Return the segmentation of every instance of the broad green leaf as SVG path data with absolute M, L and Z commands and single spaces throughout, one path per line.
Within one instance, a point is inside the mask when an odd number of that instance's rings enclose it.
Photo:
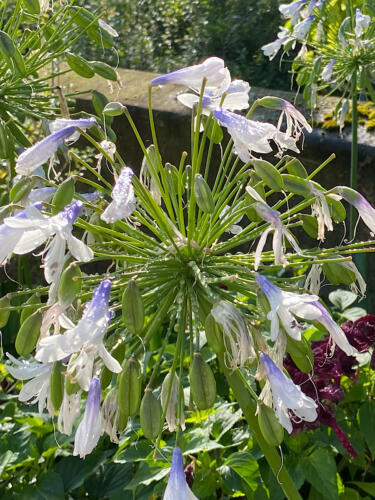
M 7 465 L 11 463 L 14 463 L 17 458 L 18 454 L 13 452 L 9 450 L 7 450 L 0 458 L 0 478 L 2 474 Z
M 100 466 L 112 453 L 112 451 L 108 450 L 105 452 L 97 452 L 91 455 L 84 460 L 77 457 L 71 456 L 63 458 L 60 462 L 58 462 L 54 470 L 59 473 L 62 478 L 64 484 L 64 488 L 66 492 L 73 490 L 82 485 L 86 477 L 94 473 Z
M 347 308 L 352 304 L 354 303 L 357 298 L 357 297 L 354 293 L 344 290 L 339 289 L 334 291 L 329 294 L 329 299 L 331 303 L 337 307 L 340 311 L 344 311 Z
M 290 158 L 285 165 L 286 168 L 289 174 L 306 179 L 308 176 L 307 172 L 305 168 L 301 162 L 296 158 L 294 158 L 290 157 Z
M 169 474 L 170 470 L 170 463 L 158 461 L 154 461 L 150 460 L 150 461 L 141 462 L 137 471 L 131 480 L 125 488 L 127 490 L 131 490 L 135 488 L 141 484 L 148 485 L 155 481 L 160 481 Z
M 345 487 L 345 491 L 339 495 L 339 500 L 361 500 L 360 496 L 357 490 L 356 490 L 352 488 Z
M 343 266 L 343 263 L 337 262 L 327 262 L 321 266 L 326 277 L 330 282 L 331 284 L 338 285 L 342 284 L 347 285 L 351 284 L 356 280 L 356 276 L 354 272 L 347 268 Z
M 375 435 L 374 431 L 375 413 L 375 401 L 367 401 L 360 407 L 359 412 L 359 423 L 361 432 L 370 450 L 373 457 L 375 456 Z
M 125 464 L 115 463 L 111 463 L 105 465 L 96 475 L 95 477 L 89 477 L 85 482 L 85 488 L 88 494 L 89 498 L 95 499 L 100 499 L 109 497 L 114 494 L 119 490 L 124 488 L 129 483 L 132 478 L 133 472 L 133 466 L 131 463 Z
M 351 481 L 350 484 L 353 484 L 367 493 L 373 497 L 375 497 L 375 482 L 352 481 Z
M 341 316 L 348 320 L 354 321 L 366 315 L 366 310 L 362 308 L 358 307 L 353 307 L 347 309 L 341 313 Z
M 318 223 L 316 218 L 310 215 L 305 214 L 301 214 L 303 215 L 300 215 L 300 219 L 301 219 L 303 224 L 302 227 L 308 236 L 309 236 L 314 239 L 317 239 L 318 233 Z
M 308 456 L 302 459 L 304 473 L 307 480 L 320 494 L 322 499 L 333 500 L 338 500 L 337 480 L 336 473 L 336 465 L 333 457 L 327 449 L 319 448 L 321 449 L 316 449 Z
M 36 488 L 39 495 L 45 500 L 64 500 L 65 496 L 64 491 L 64 487 L 63 482 L 61 476 L 57 473 L 53 471 L 48 471 L 43 477 L 42 475 L 40 479 L 37 483 Z
M 259 469 L 258 464 L 251 454 L 243 452 L 234 453 L 229 456 L 225 463 L 228 466 L 238 474 L 253 490 L 257 488 L 259 473 Z

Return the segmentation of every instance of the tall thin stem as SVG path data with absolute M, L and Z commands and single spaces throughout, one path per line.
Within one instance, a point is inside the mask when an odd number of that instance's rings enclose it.
M 358 96 L 357 93 L 357 74 L 355 70 L 352 75 L 351 84 L 352 110 L 352 133 L 351 156 L 350 184 L 351 188 L 357 189 L 358 179 L 358 117 L 357 100 Z M 354 232 L 357 218 L 355 209 L 351 204 L 350 209 L 350 239 L 354 238 Z

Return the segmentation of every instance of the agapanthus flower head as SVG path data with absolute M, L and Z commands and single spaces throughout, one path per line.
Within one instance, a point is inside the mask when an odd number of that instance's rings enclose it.
M 273 151 L 268 141 L 273 140 L 280 150 L 287 149 L 291 149 L 296 150 L 295 140 L 291 138 L 286 138 L 285 134 L 279 131 L 274 125 L 257 121 L 249 120 L 242 116 L 220 108 L 216 108 L 213 112 L 213 116 L 218 120 L 220 124 L 226 127 L 233 140 L 235 151 L 245 164 L 253 158 L 252 151 L 259 153 L 269 153 Z
M 93 377 L 89 386 L 84 415 L 77 429 L 75 436 L 74 448 L 73 455 L 78 455 L 82 458 L 91 453 L 97 444 L 101 434 L 101 419 L 100 406 L 101 394 L 100 381 L 97 377 Z
M 180 448 L 176 447 L 173 452 L 172 459 L 170 474 L 168 482 L 163 498 L 163 500 L 198 500 L 196 496 L 192 492 L 189 487 L 187 483 L 183 465 L 183 459 L 182 454 Z
M 151 85 L 163 85 L 172 83 L 189 87 L 199 93 L 203 82 L 204 77 L 207 81 L 205 86 L 206 90 L 220 91 L 221 87 L 228 87 L 228 80 L 230 83 L 230 75 L 228 69 L 226 68 L 223 60 L 217 57 L 210 57 L 200 64 L 195 65 L 183 68 L 161 76 L 157 77 L 151 81 Z
M 235 306 L 227 301 L 221 300 L 214 305 L 211 310 L 211 314 L 217 323 L 222 326 L 224 338 L 223 338 L 226 349 L 226 354 L 231 368 L 234 369 L 238 366 L 243 366 L 247 361 L 255 358 L 255 354 L 253 342 L 244 318 Z
M 371 21 L 371 17 L 367 15 L 362 14 L 361 10 L 358 8 L 356 8 L 355 19 L 355 34 L 358 39 L 366 30 L 367 30 L 369 26 Z
M 310 422 L 315 421 L 317 417 L 317 405 L 314 400 L 303 393 L 300 387 L 296 384 L 280 370 L 267 354 L 261 352 L 260 357 L 260 361 L 266 373 L 272 394 L 273 407 L 277 418 L 282 426 L 290 433 L 293 429 L 290 412 L 288 410 L 292 411 L 294 415 L 300 419 Z M 267 392 L 267 383 L 262 392 Z
M 296 317 L 303 317 L 304 308 L 306 304 L 313 303 L 318 300 L 318 296 L 307 294 L 299 294 L 282 290 L 264 276 L 257 274 L 256 281 L 261 290 L 265 294 L 271 309 L 267 316 L 271 323 L 271 328 L 270 332 L 271 340 L 276 340 L 278 336 L 280 327 L 280 323 L 288 335 L 297 340 L 301 340 L 302 327 L 298 322 Z
M 254 256 L 254 269 L 257 270 L 261 261 L 262 254 L 269 232 L 274 231 L 272 244 L 274 253 L 275 265 L 286 265 L 288 262 L 284 254 L 284 237 L 288 240 L 294 249 L 298 254 L 302 254 L 302 251 L 299 247 L 294 237 L 283 224 L 281 220 L 281 213 L 269 207 L 269 206 L 251 186 L 247 186 L 246 190 L 251 197 L 256 201 L 251 205 L 262 219 L 270 224 L 270 227 L 263 231 L 258 243 Z
M 294 26 L 293 33 L 296 39 L 301 41 L 305 39 L 308 34 L 310 30 L 311 25 L 315 18 L 315 15 L 310 15 L 305 19 L 301 21 L 297 24 Z
M 76 353 L 76 355 L 69 364 L 68 370 L 84 390 L 87 390 L 92 376 L 93 366 L 96 356 L 100 356 L 108 369 L 113 372 L 118 373 L 121 371 L 121 366 L 116 359 L 112 357 L 103 344 L 103 338 L 105 334 L 112 315 L 108 305 L 111 286 L 110 280 L 106 279 L 100 283 L 95 290 L 91 301 L 87 303 L 81 319 L 76 326 L 68 330 L 63 334 L 40 339 L 36 355 L 36 359 L 46 362 L 50 362 L 60 360 L 72 354 Z
M 375 210 L 369 202 L 360 193 L 349 187 L 343 186 L 338 186 L 336 189 L 337 193 L 350 204 L 354 206 L 357 210 L 359 215 L 372 233 L 375 233 Z
M 113 200 L 101 215 L 101 219 L 108 223 L 112 223 L 118 220 L 127 219 L 131 214 L 135 208 L 135 200 L 134 189 L 132 183 L 133 170 L 128 167 L 123 167 L 114 187 L 111 195 Z
M 45 163 L 54 155 L 57 150 L 67 139 L 71 138 L 76 131 L 78 127 L 83 129 L 88 128 L 96 123 L 96 118 L 90 118 L 88 119 L 83 119 L 71 120 L 59 119 L 52 123 L 50 127 L 53 131 L 50 135 L 43 139 L 24 151 L 18 158 L 16 164 L 16 173 L 23 175 L 29 175 L 39 166 Z
M 13 377 L 18 380 L 27 380 L 29 381 L 23 385 L 18 397 L 19 401 L 24 402 L 29 401 L 31 404 L 38 403 L 38 407 L 39 413 L 42 413 L 46 405 L 51 415 L 54 411 L 49 399 L 49 395 L 50 375 L 52 367 L 52 364 L 44 364 L 36 362 L 31 362 L 24 360 L 21 361 L 17 359 L 9 353 L 6 355 L 13 364 L 7 364 L 6 368 Z

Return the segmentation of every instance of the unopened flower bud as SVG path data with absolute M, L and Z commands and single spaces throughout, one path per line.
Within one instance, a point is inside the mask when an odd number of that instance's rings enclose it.
M 258 423 L 263 436 L 267 443 L 272 446 L 277 446 L 281 444 L 283 440 L 284 436 L 284 429 L 277 419 L 274 410 L 268 406 L 262 403 L 258 404 Z
M 20 322 L 21 324 L 39 308 L 41 304 L 40 301 L 40 297 L 39 293 L 35 293 L 34 295 L 33 293 L 25 303 L 20 316 Z
M 75 185 L 73 177 L 69 177 L 59 186 L 55 193 L 51 202 L 52 206 L 52 213 L 55 214 L 64 209 L 72 200 L 74 196 L 75 190 Z
M 58 288 L 58 298 L 59 302 L 62 307 L 66 307 L 72 304 L 81 290 L 82 282 L 80 269 L 77 263 L 73 262 L 65 268 L 61 275 Z
M 24 321 L 19 330 L 16 338 L 15 345 L 16 350 L 19 355 L 23 356 L 31 353 L 35 347 L 38 340 L 40 334 L 40 330 L 42 322 L 42 314 L 40 310 L 38 310 L 31 315 Z
M 141 375 L 139 362 L 135 358 L 131 358 L 126 361 L 123 371 L 119 374 L 118 389 L 118 401 L 119 407 L 125 418 L 133 416 L 137 413 L 140 404 L 141 394 Z
M 345 285 L 349 285 L 353 283 L 356 279 L 356 274 L 351 270 L 345 267 L 343 263 L 337 262 L 331 262 L 327 261 L 322 265 L 322 269 L 326 277 L 331 284 L 338 285 L 342 284 Z
M 64 394 L 64 377 L 62 373 L 63 369 L 64 369 L 63 365 L 61 361 L 57 361 L 53 363 L 52 369 L 50 375 L 50 395 L 51 401 L 53 406 L 56 411 L 60 409 L 62 402 Z
M 215 209 L 215 206 L 213 198 L 212 193 L 207 183 L 201 174 L 196 174 L 194 181 L 194 191 L 198 207 L 204 212 L 213 213 Z
M 107 116 L 118 116 L 122 114 L 124 110 L 124 105 L 119 102 L 110 102 L 105 106 L 103 110 L 103 114 Z
M 162 410 L 160 402 L 155 396 L 150 388 L 146 388 L 144 396 L 143 396 L 140 408 L 140 419 L 141 427 L 143 431 L 145 437 L 150 440 L 154 440 L 158 436 L 162 414 Z
M 205 410 L 213 406 L 216 398 L 216 381 L 210 366 L 205 362 L 199 352 L 195 352 L 193 359 L 190 365 L 189 375 L 190 383 L 190 387 L 193 399 L 198 409 Z
M 137 285 L 136 284 L 135 280 L 130 280 L 127 286 L 124 291 L 122 299 L 122 310 L 123 320 L 125 325 L 130 332 L 139 335 L 142 331 L 144 323 L 144 308 L 142 296 Z
M 14 184 L 9 193 L 9 197 L 10 199 L 13 203 L 17 203 L 25 196 L 31 191 L 34 181 L 35 180 L 29 177 L 22 177 L 18 182 Z

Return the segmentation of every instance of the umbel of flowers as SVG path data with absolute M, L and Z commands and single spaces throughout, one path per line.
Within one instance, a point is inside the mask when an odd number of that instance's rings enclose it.
M 39 405 L 40 413 L 46 406 L 51 416 L 57 415 L 58 431 L 69 435 L 75 432 L 74 453 L 83 458 L 92 452 L 104 432 L 116 443 L 129 420 L 139 415 L 143 435 L 160 449 L 161 437 L 175 431 L 177 446 L 185 427 L 184 381 L 188 379 L 191 399 L 196 409 L 207 410 L 217 402 L 215 374 L 203 357 L 200 350 L 206 341 L 223 371 L 261 449 L 289 498 L 300 498 L 276 447 L 282 443 L 284 429 L 290 434 L 296 419 L 311 423 L 317 420 L 319 402 L 305 393 L 283 368 L 284 357 L 311 360 L 311 348 L 303 333 L 310 322 L 318 322 L 327 333 L 327 356 L 332 348 L 353 357 L 358 351 L 316 296 L 304 289 L 300 271 L 321 265 L 353 270 L 350 251 L 372 246 L 372 241 L 325 249 L 301 249 L 295 231 L 305 229 L 309 235 L 324 241 L 325 230 L 345 220 L 345 209 L 340 199 L 355 205 L 364 223 L 373 231 L 375 211 L 360 194 L 343 186 L 328 191 L 312 179 L 317 173 L 334 159 L 333 155 L 309 175 L 299 161 L 283 152 L 299 150 L 301 134 L 312 129 L 295 106 L 278 98 L 269 97 L 253 102 L 246 116 L 235 112 L 249 108 L 249 84 L 232 79 L 222 59 L 210 58 L 202 63 L 156 78 L 149 87 L 150 121 L 153 145 L 146 148 L 127 109 L 113 103 L 104 111 L 110 114 L 124 112 L 144 153 L 141 175 L 137 176 L 105 138 L 100 144 L 85 131 L 95 124 L 93 119 L 61 121 L 51 125 L 51 134 L 20 155 L 16 167 L 20 188 L 26 176 L 43 181 L 42 163 L 58 171 L 57 148 L 78 131 L 98 149 L 100 156 L 114 171 L 113 185 L 102 177 L 99 165 L 91 165 L 72 152 L 71 158 L 90 173 L 91 178 L 69 178 L 58 186 L 52 178 L 44 182 L 57 191 L 35 193 L 23 190 L 0 227 L 3 244 L 1 263 L 5 266 L 14 254 L 24 254 L 39 249 L 48 287 L 11 293 L 2 298 L 1 325 L 5 326 L 10 310 L 21 308 L 13 299 L 26 297 L 14 349 L 20 358 L 8 352 L 8 371 L 16 379 L 24 381 L 18 399 Z M 152 86 L 172 83 L 188 86 L 192 91 L 178 97 L 192 109 L 192 140 L 190 154 L 184 152 L 177 167 L 164 162 L 159 151 L 151 104 Z M 181 450 L 174 449 L 171 472 L 164 499 L 179 497 L 184 489 L 186 498 L 196 498 L 185 482 Z M 251 115 L 256 107 L 265 105 L 281 111 L 278 125 L 256 121 Z M 217 148 L 222 126 L 231 134 L 218 165 L 211 160 L 213 149 Z M 256 373 L 258 393 L 247 382 L 247 372 Z M 275 165 L 260 156 L 275 153 Z M 99 195 L 84 192 L 88 183 Z M 354 266 L 352 283 L 361 277 Z M 304 362 L 302 368 L 308 374 L 312 364 Z M 86 401 L 82 416 L 80 400 Z

